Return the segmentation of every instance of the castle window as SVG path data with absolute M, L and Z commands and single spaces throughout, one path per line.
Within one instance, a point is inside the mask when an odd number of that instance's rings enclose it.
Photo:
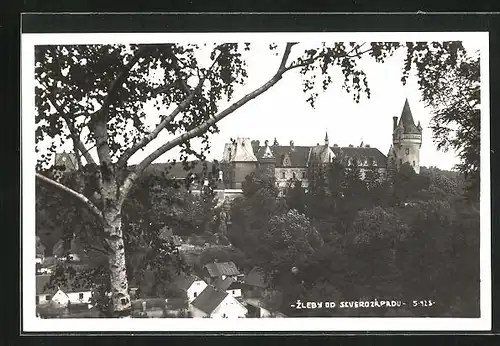
M 282 179 L 284 179 L 286 178 L 286 174 L 285 171 L 282 171 L 282 175 L 281 173 Z
M 400 159 L 400 165 L 402 165 L 402 159 Z
M 408 155 L 409 155 L 409 148 L 406 148 L 405 150 L 405 154 Z
M 306 175 L 306 173 L 304 172 L 302 172 L 302 179 L 305 179 Z
M 296 178 L 296 174 L 294 171 L 292 174 L 294 181 Z
M 413 166 L 415 166 L 415 161 L 413 161 Z

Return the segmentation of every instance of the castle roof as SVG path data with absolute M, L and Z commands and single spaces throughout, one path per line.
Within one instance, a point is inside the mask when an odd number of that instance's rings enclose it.
M 366 147 L 334 147 L 330 149 L 332 149 L 335 154 L 339 157 L 351 158 L 363 161 L 367 160 L 372 159 L 376 162 L 378 167 L 385 167 L 387 163 L 387 158 L 380 150 L 376 148 Z
M 222 161 L 227 162 L 256 162 L 258 161 L 254 154 L 251 141 L 249 138 L 237 138 L 234 143 L 229 143 L 225 144 L 223 159 Z
M 307 160 L 311 147 L 307 146 L 271 146 L 273 147 L 268 147 L 276 159 L 276 167 L 284 167 L 283 162 L 284 159 L 287 154 L 290 159 L 290 165 L 286 167 L 305 167 L 307 164 Z M 265 146 L 261 147 L 260 146 L 256 156 L 259 160 L 264 158 L 267 150 Z
M 352 158 L 363 161 L 373 159 L 379 167 L 385 167 L 387 158 L 382 152 L 376 148 L 366 147 L 327 147 L 323 145 L 313 147 L 307 146 L 293 146 L 293 150 L 291 146 L 276 146 L 270 147 L 276 159 L 276 168 L 289 167 L 306 167 L 308 163 L 309 152 L 312 150 L 316 155 L 321 155 L 326 150 L 331 149 L 336 157 L 341 157 Z M 260 147 L 256 156 L 259 160 L 263 158 L 265 147 Z M 283 166 L 283 159 L 287 153 L 291 162 L 291 166 Z
M 412 133 L 418 134 L 422 132 L 417 128 L 417 127 L 414 122 L 408 100 L 406 99 L 402 112 L 398 126 L 402 126 L 404 130 L 404 133 L 410 134 L 414 134 Z

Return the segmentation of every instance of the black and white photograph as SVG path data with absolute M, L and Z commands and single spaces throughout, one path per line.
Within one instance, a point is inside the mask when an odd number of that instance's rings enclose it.
M 73 331 L 348 330 L 485 330 L 491 327 L 489 147 L 488 32 L 362 32 L 266 33 L 22 34 L 23 294 L 23 325 L 27 331 Z

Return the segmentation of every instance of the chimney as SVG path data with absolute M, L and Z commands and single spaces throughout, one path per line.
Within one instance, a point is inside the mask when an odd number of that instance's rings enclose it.
M 333 147 L 338 147 L 338 145 L 337 144 L 333 144 Z
M 348 145 L 350 146 L 348 147 L 353 148 L 353 145 L 351 144 Z
M 295 150 L 294 143 L 294 142 L 292 139 L 290 142 L 290 147 L 292 151 Z
M 397 123 L 398 117 L 394 116 L 393 119 L 393 131 L 396 129 L 397 125 Z
M 370 148 L 370 145 L 368 144 L 365 145 L 366 148 Z

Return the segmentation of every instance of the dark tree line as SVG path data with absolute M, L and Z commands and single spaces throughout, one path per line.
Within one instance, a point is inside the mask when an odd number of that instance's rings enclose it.
M 365 173 L 366 180 L 360 179 L 360 168 L 355 166 L 347 167 L 337 161 L 330 164 L 311 168 L 307 193 L 300 183 L 292 184 L 283 198 L 279 197 L 273 177 L 258 172 L 247 177 L 244 187 L 244 196 L 235 202 L 232 208 L 232 223 L 227 234 L 232 243 L 248 257 L 251 264 L 262 267 L 273 289 L 281 293 L 279 309 L 290 316 L 311 315 L 352 315 L 375 316 L 386 315 L 444 316 L 479 316 L 479 204 L 464 197 L 468 185 L 462 174 L 423 167 L 419 176 L 407 164 L 389 180 L 375 180 Z M 394 299 L 408 301 L 430 299 L 438 303 L 433 308 L 412 308 L 407 306 L 396 311 L 388 308 L 301 311 L 289 308 L 298 299 L 305 301 Z

